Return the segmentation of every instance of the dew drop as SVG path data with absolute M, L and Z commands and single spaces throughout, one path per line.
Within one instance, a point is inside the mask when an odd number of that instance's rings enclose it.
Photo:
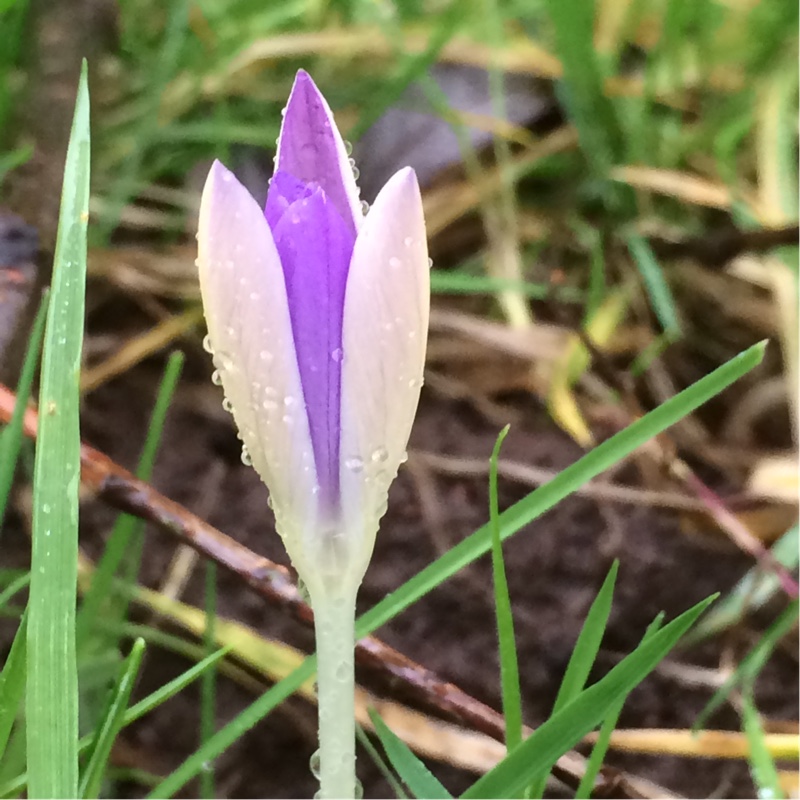
M 252 459 L 250 454 L 246 446 L 243 446 L 241 453 L 241 460 L 244 465 L 248 466 L 252 466 Z
M 286 408 L 290 408 L 296 404 L 296 400 L 292 395 L 288 395 L 284 397 L 283 403 Z
M 331 353 L 331 357 L 334 362 L 340 363 L 343 359 L 343 350 L 340 348 L 335 348 Z
M 255 302 L 259 300 L 260 295 L 256 292 L 251 292 L 249 296 L 250 300 Z
M 360 172 L 358 168 L 354 166 L 353 165 L 352 172 L 354 180 L 358 180 L 360 176 Z
M 374 463 L 383 463 L 387 461 L 388 457 L 388 450 L 384 447 L 378 447 L 372 452 L 371 457 L 371 461 Z
M 50 505 L 46 503 L 42 505 L 42 509 L 43 513 L 47 514 L 50 513 L 51 509 Z
M 214 385 L 218 386 L 222 385 L 222 379 L 221 374 L 219 370 L 214 370 L 212 373 L 211 380 Z
M 405 247 L 410 247 L 413 245 L 414 241 L 412 237 L 405 237 L 403 241 Z
M 267 505 L 270 509 L 274 511 L 274 505 L 273 500 L 271 495 L 269 495 L 267 499 Z
M 360 780 L 356 779 L 353 794 L 354 800 L 363 800 L 364 795 L 364 791 L 363 786 Z
M 213 348 L 211 339 L 209 333 L 203 338 L 202 343 L 203 348 L 208 354 L 213 354 Z
M 270 351 L 266 350 L 262 350 L 259 354 L 259 357 L 262 362 L 268 363 L 272 361 L 274 357 Z
M 407 462 L 408 458 L 408 452 L 404 450 L 401 455 L 399 461 L 400 464 L 403 464 Z
M 402 262 L 400 258 L 394 256 L 389 259 L 389 266 L 393 269 L 398 269 L 402 266 Z
M 351 156 L 353 151 L 353 147 L 352 143 L 347 140 L 344 140 L 344 144 L 345 150 L 347 156 Z
M 362 199 L 361 204 L 361 210 L 363 215 L 366 216 L 370 210 L 370 206 L 368 202 Z
M 429 257 L 428 260 L 428 268 L 431 269 L 433 268 L 433 259 Z
M 232 413 L 233 409 L 233 405 L 231 401 L 227 398 L 224 398 L 222 405 L 223 409 L 229 413 Z
M 311 756 L 309 762 L 309 767 L 311 772 L 314 777 L 318 779 L 320 778 L 321 762 L 320 753 L 317 749 Z
M 362 471 L 364 467 L 363 461 L 357 457 L 353 457 L 345 460 L 345 467 L 349 470 L 355 473 L 358 473 Z

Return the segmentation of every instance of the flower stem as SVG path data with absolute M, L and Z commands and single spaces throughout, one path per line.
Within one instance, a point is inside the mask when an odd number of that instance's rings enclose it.
M 318 686 L 319 764 L 320 790 L 317 797 L 329 800 L 333 798 L 354 798 L 356 794 L 355 755 L 354 649 L 355 591 L 331 596 L 324 592 L 311 596 L 315 617 Z

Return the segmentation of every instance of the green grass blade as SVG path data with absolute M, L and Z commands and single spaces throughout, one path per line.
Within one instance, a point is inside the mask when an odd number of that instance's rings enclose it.
M 786 796 L 780 784 L 779 775 L 765 740 L 765 732 L 753 698 L 752 687 L 748 686 L 742 696 L 742 717 L 743 727 L 749 746 L 749 760 L 751 775 L 757 791 L 757 797 L 766 800 L 773 800 Z
M 495 608 L 498 638 L 503 712 L 505 723 L 505 741 L 507 749 L 511 752 L 522 740 L 522 714 L 519 676 L 513 615 L 504 564 L 499 522 L 498 483 L 497 465 L 501 446 L 509 431 L 508 424 L 500 433 L 495 444 L 490 462 L 489 496 L 490 504 L 490 526 L 492 537 L 492 563 L 494 587 Z
M 206 670 L 215 665 L 230 652 L 233 646 L 226 646 L 203 660 L 135 704 L 125 711 L 123 719 L 123 727 L 129 725 L 143 717 L 170 699 L 204 674 Z M 27 787 L 27 774 L 23 774 L 0 787 L 0 797 L 16 796 Z M 83 753 L 89 748 L 93 741 L 93 737 L 87 736 L 82 738 L 79 744 L 79 752 Z
M 597 740 L 586 763 L 583 777 L 575 794 L 575 800 L 589 800 L 597 778 L 609 747 L 612 733 L 615 729 L 625 701 L 627 697 L 627 693 L 610 712 L 603 722 L 599 732 Z M 663 611 L 648 627 L 641 642 L 646 642 L 652 635 L 658 631 L 663 623 Z
M 613 594 L 619 566 L 615 560 L 590 608 L 573 651 L 554 704 L 553 713 L 557 712 L 574 699 L 583 691 L 601 644 L 612 606 Z
M 368 712 L 383 747 L 393 767 L 415 797 L 427 800 L 446 800 L 452 796 L 402 740 L 396 736 L 377 713 L 372 708 Z
M 498 798 L 516 796 L 537 775 L 550 768 L 555 761 L 603 720 L 629 691 L 639 684 L 679 640 L 714 598 L 709 598 L 678 617 L 651 637 L 609 672 L 605 677 L 589 688 L 557 714 L 552 716 L 501 762 L 477 781 L 463 794 L 462 798 Z
M 89 98 L 86 65 L 84 61 L 77 96 L 74 118 L 67 155 L 42 368 L 39 424 L 34 473 L 33 538 L 28 630 L 27 723 L 27 751 L 30 797 L 77 797 L 78 781 L 78 693 L 75 642 L 75 617 L 78 535 L 78 495 L 80 474 L 79 386 L 83 332 L 90 161 Z
M 753 681 L 764 666 L 780 641 L 797 623 L 800 602 L 796 599 L 790 603 L 765 632 L 757 643 L 742 660 L 735 671 L 715 693 L 705 707 L 698 716 L 693 726 L 694 731 L 703 728 L 710 717 L 727 699 L 733 689 L 742 682 Z
M 780 590 L 780 580 L 776 574 L 760 565 L 752 567 L 728 594 L 723 597 L 690 634 L 687 638 L 687 643 L 693 643 L 717 634 L 740 621 L 750 611 L 760 608 Z M 800 527 L 795 525 L 773 544 L 770 550 L 775 560 L 791 572 L 796 569 L 800 558 L 798 547 L 800 543 Z
M 83 798 L 93 798 L 99 795 L 113 744 L 124 723 L 124 717 L 141 664 L 144 653 L 145 643 L 141 638 L 134 642 L 131 652 L 123 666 L 116 685 L 113 689 L 105 712 L 98 724 L 92 742 L 88 748 L 88 760 L 80 783 L 79 796 Z
M 0 610 L 2 610 L 8 603 L 11 598 L 27 586 L 30 582 L 30 573 L 26 573 L 14 579 L 4 591 L 0 595 Z
M 129 551 L 131 541 L 141 526 L 141 522 L 130 515 L 120 515 L 116 523 L 92 578 L 91 584 L 85 595 L 78 615 L 77 630 L 79 652 L 83 651 L 90 639 L 94 624 L 104 603 L 110 596 L 113 579 L 124 557 Z M 170 355 L 159 388 L 151 416 L 147 434 L 136 473 L 137 477 L 145 481 L 150 480 L 162 435 L 167 413 L 180 377 L 184 361 L 183 353 L 175 352 Z M 122 620 L 126 614 L 127 600 L 116 609 L 117 619 Z M 138 572 L 138 559 L 135 566 Z
M 408 795 L 400 782 L 395 776 L 390 767 L 379 752 L 361 726 L 357 723 L 356 728 L 356 735 L 357 739 L 390 787 L 394 797 L 398 800 L 407 800 Z
M 642 278 L 653 309 L 666 335 L 672 340 L 681 336 L 681 330 L 677 308 L 670 288 L 666 280 L 664 273 L 649 244 L 643 237 L 637 234 L 632 234 L 627 237 L 628 248 Z
M 615 561 L 608 573 L 601 588 L 591 606 L 572 653 L 554 704 L 552 715 L 556 714 L 580 695 L 585 686 L 599 650 L 606 628 L 612 605 L 614 589 L 618 571 L 618 562 Z M 530 789 L 529 797 L 543 797 L 549 774 L 549 770 L 541 775 Z
M 215 758 L 265 717 L 276 707 L 290 696 L 316 673 L 316 657 L 309 657 L 296 669 L 285 678 L 266 692 L 218 732 L 151 791 L 147 798 L 164 798 L 171 797 L 189 781 L 201 772 L 204 764 L 210 759 Z
M 201 686 L 200 731 L 200 744 L 203 745 L 213 737 L 216 724 L 216 688 L 217 672 L 213 666 L 203 674 Z M 214 651 L 216 639 L 216 565 L 212 560 L 205 563 L 205 575 L 206 623 L 203 635 L 203 643 L 208 655 Z M 213 761 L 210 761 L 201 774 L 201 787 L 200 796 L 209 800 L 214 799 L 214 772 Z
M 593 40 L 595 4 L 581 0 L 547 0 L 544 4 L 554 27 L 556 51 L 563 65 L 563 95 L 569 114 L 577 129 L 582 151 L 596 175 L 604 176 L 610 167 L 617 162 L 620 149 L 620 133 L 614 109 L 603 90 L 603 74 L 597 58 Z
M 499 518 L 502 539 L 509 537 L 557 504 L 561 500 L 710 399 L 760 363 L 766 345 L 762 343 L 748 349 L 595 448 L 557 476 L 502 513 Z M 465 539 L 381 601 L 357 620 L 356 628 L 357 636 L 367 635 L 381 626 L 461 569 L 488 551 L 491 541 L 488 524 Z
M 12 485 L 23 434 L 23 422 L 34 379 L 43 337 L 48 308 L 49 290 L 45 290 L 28 339 L 23 365 L 17 387 L 15 404 L 11 419 L 0 435 L 0 529 L 3 522 L 8 498 Z
M 16 719 L 24 696 L 27 648 L 27 612 L 24 612 L 7 657 L 0 676 L 0 760 L 1 762 L 14 724 Z

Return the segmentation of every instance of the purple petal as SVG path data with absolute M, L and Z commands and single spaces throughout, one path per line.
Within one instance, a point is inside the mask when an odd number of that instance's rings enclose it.
M 299 180 L 289 173 L 279 170 L 272 177 L 268 191 L 264 213 L 270 228 L 274 230 L 290 206 L 297 201 L 311 195 L 314 191 L 316 185 L 310 185 Z
M 276 171 L 288 173 L 303 184 L 318 184 L 330 199 L 348 229 L 355 234 L 363 218 L 361 211 L 358 191 L 344 143 L 335 124 L 332 113 L 326 101 L 308 74 L 299 70 L 286 109 L 279 140 L 276 162 Z
M 320 490 L 320 507 L 322 512 L 337 512 L 339 505 L 339 459 L 343 308 L 346 283 L 355 237 L 323 190 L 317 187 L 288 206 L 272 231 L 283 268 L 296 352 Z
M 298 569 L 305 565 L 304 539 L 319 530 L 320 522 L 314 499 L 314 453 L 307 421 L 300 402 L 303 392 L 294 347 L 292 327 L 280 258 L 262 210 L 244 186 L 219 162 L 213 163 L 201 200 L 198 235 L 198 262 L 201 293 L 216 365 L 238 429 L 255 468 L 269 488 L 278 528 Z

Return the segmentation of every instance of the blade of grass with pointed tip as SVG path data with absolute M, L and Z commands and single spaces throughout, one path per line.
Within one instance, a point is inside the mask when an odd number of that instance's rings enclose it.
M 594 449 L 547 484 L 534 491 L 500 515 L 501 535 L 505 540 L 581 486 L 716 395 L 762 361 L 765 346 L 763 342 L 748 349 Z M 169 797 L 197 775 L 206 761 L 216 757 L 300 687 L 315 673 L 315 660 L 311 657 L 216 733 L 212 739 L 190 756 L 151 793 L 150 797 Z M 370 634 L 462 568 L 487 552 L 490 540 L 489 526 L 484 526 L 404 584 L 356 621 L 356 636 L 362 637 Z
M 123 727 L 130 725 L 154 710 L 177 694 L 204 674 L 207 669 L 215 665 L 231 651 L 232 647 L 223 647 L 210 656 L 201 661 L 126 710 L 123 719 Z M 0 787 L 0 797 L 5 797 L 17 795 L 27 787 L 27 774 L 23 774 Z M 84 753 L 92 743 L 92 736 L 85 736 L 79 742 L 79 753 Z
M 533 521 L 581 486 L 690 413 L 759 364 L 763 356 L 765 344 L 761 343 L 748 349 L 595 448 L 550 481 L 532 492 L 500 515 L 501 537 L 505 539 Z M 461 569 L 488 551 L 491 539 L 488 526 L 483 526 L 385 598 L 356 621 L 357 636 L 367 635 L 381 626 Z
M 572 747 L 607 716 L 625 695 L 641 682 L 675 645 L 714 598 L 708 598 L 681 615 L 652 636 L 609 672 L 605 677 L 583 692 L 564 708 L 541 725 L 515 750 L 462 794 L 462 798 L 488 798 L 511 797 L 523 790 L 537 774 L 550 768 L 561 755 Z
M 627 693 L 610 712 L 601 725 L 597 740 L 586 763 L 583 775 L 575 795 L 575 800 L 589 800 L 598 774 L 602 766 L 611 741 L 611 737 L 615 729 L 625 701 L 627 697 Z M 659 630 L 663 623 L 664 615 L 662 611 L 648 627 L 642 639 L 642 643 L 646 642 L 651 636 Z
M 49 290 L 45 290 L 28 339 L 23 365 L 18 383 L 14 408 L 10 421 L 0 434 L 0 527 L 2 527 L 6 507 L 14 476 L 22 439 L 24 415 L 30 396 L 43 339 L 48 309 Z
M 499 524 L 498 482 L 497 467 L 500 448 L 509 431 L 510 426 L 506 425 L 498 436 L 490 460 L 489 496 L 490 502 L 490 525 L 492 537 L 492 563 L 496 621 L 497 625 L 503 714 L 505 722 L 505 739 L 507 750 L 512 751 L 522 740 L 522 715 L 519 676 L 513 615 L 504 565 L 502 543 Z
M 741 712 L 744 732 L 747 738 L 750 750 L 748 758 L 751 774 L 757 793 L 757 797 L 766 800 L 775 800 L 786 796 L 781 787 L 779 776 L 775 764 L 765 740 L 765 732 L 753 697 L 752 686 L 748 686 L 743 693 Z
M 780 580 L 774 572 L 767 569 L 762 565 L 754 565 L 745 575 L 720 601 L 687 637 L 687 643 L 696 642 L 716 634 L 741 621 L 748 612 L 759 608 L 781 590 Z M 790 571 L 795 570 L 800 560 L 800 553 L 798 549 L 800 530 L 799 525 L 795 525 L 771 546 L 770 551 L 777 562 Z
M 90 161 L 89 100 L 86 61 L 82 68 L 67 156 L 42 364 L 39 418 L 34 473 L 31 574 L 28 628 L 28 667 L 26 695 L 27 745 L 30 797 L 77 797 L 78 781 L 78 692 L 75 641 L 75 612 L 77 577 L 78 530 L 78 497 L 80 477 L 79 385 L 83 332 Z
M 664 273 L 649 244 L 643 237 L 637 234 L 630 234 L 627 238 L 627 246 L 642 278 L 653 309 L 665 333 L 671 340 L 676 339 L 681 336 L 681 328 L 675 303 L 671 290 L 666 280 Z
M 790 603 L 765 632 L 757 643 L 742 660 L 734 672 L 714 694 L 711 699 L 695 720 L 692 730 L 696 731 L 704 727 L 709 718 L 725 701 L 736 686 L 744 681 L 753 681 L 764 666 L 780 641 L 797 623 L 800 602 L 796 599 Z
M 395 735 L 373 708 L 369 709 L 368 713 L 383 747 L 393 767 L 415 797 L 427 800 L 446 800 L 452 796 L 410 749 L 405 742 Z
M 356 724 L 356 735 L 359 742 L 389 785 L 395 797 L 399 800 L 407 800 L 408 795 L 400 782 L 395 776 L 390 767 L 385 761 L 360 724 Z
M 599 650 L 611 610 L 619 563 L 615 561 L 608 573 L 597 595 L 590 608 L 573 650 L 556 698 L 551 716 L 555 715 L 580 695 L 585 686 Z M 549 769 L 532 784 L 528 797 L 539 797 L 543 796 L 549 775 Z
M 30 573 L 25 573 L 12 581 L 9 585 L 0 595 L 0 609 L 3 609 L 7 604 L 11 598 L 27 586 L 30 582 Z
M 14 723 L 18 715 L 25 691 L 27 636 L 27 611 L 24 612 L 2 669 L 0 673 L 0 762 L 2 760 Z
M 124 724 L 124 717 L 141 664 L 145 647 L 144 639 L 136 639 L 130 653 L 122 667 L 117 683 L 113 688 L 105 712 L 100 719 L 88 750 L 88 760 L 81 779 L 78 795 L 83 798 L 93 798 L 98 796 L 103 782 L 112 747 L 117 736 Z
M 93 626 L 100 610 L 109 597 L 113 579 L 126 554 L 130 555 L 130 543 L 142 526 L 141 520 L 123 513 L 117 520 L 92 578 L 90 587 L 84 595 L 78 618 L 78 642 L 79 652 L 83 652 L 90 640 Z M 170 355 L 159 387 L 151 416 L 147 434 L 136 473 L 138 478 L 145 481 L 150 480 L 161 439 L 166 418 L 182 369 L 184 358 L 183 353 L 175 352 Z M 115 618 L 121 621 L 126 615 L 127 599 L 116 605 Z M 136 563 L 130 568 L 138 572 L 138 559 L 133 559 Z

